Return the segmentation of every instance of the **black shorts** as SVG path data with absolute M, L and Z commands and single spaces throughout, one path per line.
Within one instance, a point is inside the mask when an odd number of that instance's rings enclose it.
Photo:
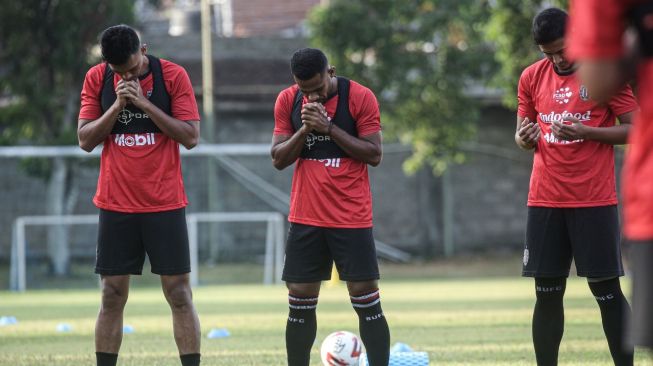
M 653 350 L 653 240 L 644 242 L 633 242 L 629 249 L 629 257 L 633 276 L 632 299 L 632 312 L 631 331 L 629 332 L 631 339 L 631 343 L 637 346 L 643 346 Z
M 372 228 L 327 228 L 291 223 L 288 234 L 284 266 L 282 279 L 287 282 L 302 283 L 310 283 L 330 279 L 333 262 L 334 261 L 341 280 L 348 281 L 362 281 L 379 279 L 379 273 Z
M 573 258 L 579 276 L 592 278 L 619 276 L 624 274 L 621 258 L 618 210 L 616 205 L 595 207 L 571 208 L 528 207 L 527 228 L 523 262 L 523 268 L 522 275 L 529 277 L 568 277 L 571 263 Z
M 150 213 L 123 213 L 100 209 L 95 273 L 103 275 L 124 275 L 128 274 L 141 275 L 146 253 L 151 264 L 152 273 L 163 275 L 171 275 L 182 274 L 190 272 L 190 260 L 185 208 L 174 210 Z

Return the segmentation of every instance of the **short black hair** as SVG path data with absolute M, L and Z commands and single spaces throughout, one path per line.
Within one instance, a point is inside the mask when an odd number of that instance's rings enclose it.
M 568 16 L 566 12 L 558 8 L 549 8 L 542 11 L 534 17 L 533 21 L 532 30 L 533 38 L 536 45 L 543 45 L 552 42 L 564 37 Z
M 300 80 L 309 80 L 317 74 L 322 74 L 327 70 L 328 62 L 326 55 L 321 50 L 313 48 L 303 48 L 296 51 L 292 56 L 290 64 L 292 74 Z
M 141 45 L 139 37 L 134 29 L 124 24 L 112 26 L 103 31 L 100 37 L 101 51 L 103 59 L 110 64 L 115 65 L 123 65 L 129 58 L 129 57 L 139 50 Z

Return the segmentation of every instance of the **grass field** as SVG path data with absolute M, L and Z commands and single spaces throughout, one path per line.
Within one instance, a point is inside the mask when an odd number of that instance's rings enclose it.
M 418 280 L 391 280 L 382 284 L 383 306 L 392 331 L 392 342 L 406 342 L 416 350 L 429 352 L 432 365 L 534 365 L 534 359 L 531 342 L 530 328 L 533 300 L 531 280 L 506 277 L 477 278 Z M 20 366 L 94 365 L 93 336 L 94 322 L 98 306 L 98 290 L 38 290 L 20 294 L 0 292 L 0 315 L 14 315 L 19 324 L 0 327 L 0 365 Z M 284 331 L 287 308 L 285 290 L 282 286 L 241 285 L 203 286 L 194 291 L 203 331 L 202 350 L 204 365 L 285 365 Z M 169 310 L 158 288 L 136 288 L 131 292 L 125 315 L 125 324 L 133 325 L 135 332 L 124 336 L 119 365 L 179 365 L 172 334 Z M 566 300 L 566 330 L 561 348 L 560 365 L 610 365 L 611 361 L 600 323 L 600 314 L 583 279 L 572 279 L 568 286 Z M 357 330 L 357 319 L 348 302 L 345 286 L 323 288 L 318 309 L 318 340 L 335 330 Z M 211 328 L 226 328 L 232 333 L 229 338 L 207 339 L 206 335 Z M 646 353 L 638 352 L 636 365 L 653 365 Z M 58 323 L 69 323 L 73 329 L 65 334 L 55 330 Z M 312 365 L 319 365 L 318 341 L 313 352 Z

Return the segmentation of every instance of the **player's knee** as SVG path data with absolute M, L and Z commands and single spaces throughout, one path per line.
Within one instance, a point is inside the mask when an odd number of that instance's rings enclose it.
M 289 293 L 295 296 L 302 297 L 318 297 L 320 289 L 320 282 L 314 283 L 298 283 L 286 282 L 286 286 L 289 291 Z
M 190 287 L 186 284 L 176 284 L 171 286 L 167 286 L 164 292 L 166 299 L 173 311 L 184 311 L 190 309 L 192 306 L 192 291 Z
M 122 311 L 124 308 L 127 301 L 128 296 L 128 292 L 120 286 L 112 285 L 114 284 L 104 283 L 102 287 L 102 311 Z
M 378 280 L 370 280 L 368 281 L 347 281 L 347 285 L 350 296 L 356 296 L 361 294 L 370 292 L 378 290 Z

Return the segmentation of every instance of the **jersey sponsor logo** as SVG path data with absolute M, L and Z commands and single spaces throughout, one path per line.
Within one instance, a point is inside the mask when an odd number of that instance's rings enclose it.
M 114 140 L 115 144 L 119 146 L 125 146 L 129 147 L 133 146 L 137 146 L 154 145 L 155 143 L 155 133 L 146 133 L 144 134 L 135 134 L 131 135 L 121 134 L 116 134 Z
M 553 100 L 559 104 L 567 104 L 573 94 L 569 87 L 565 87 L 563 88 L 557 89 L 553 94 Z
M 321 159 L 310 158 L 305 160 L 308 160 L 317 161 L 324 164 L 325 167 L 338 168 L 340 167 L 341 159 L 342 158 L 332 158 L 322 159 Z
M 549 132 L 544 135 L 544 139 L 547 143 L 562 144 L 567 144 L 583 142 L 584 141 L 583 139 L 573 140 L 561 140 L 556 137 L 553 133 Z
M 547 114 L 539 113 L 540 120 L 545 123 L 551 123 L 554 121 L 561 121 L 568 117 L 572 117 L 577 119 L 582 122 L 591 120 L 591 110 L 587 110 L 586 112 L 572 113 L 565 110 L 561 113 L 557 113 L 553 112 L 553 111 Z
M 584 85 L 580 85 L 579 94 L 580 98 L 584 101 L 588 101 L 589 99 L 589 95 L 587 89 Z
M 117 119 L 117 121 L 126 125 L 128 125 L 134 118 L 139 119 L 147 119 L 151 118 L 145 113 L 134 113 L 127 109 L 122 109 L 119 113 Z
M 326 135 L 316 135 L 312 133 L 309 133 L 306 137 L 305 145 L 306 145 L 309 150 L 318 142 L 329 142 L 331 141 L 331 137 Z

